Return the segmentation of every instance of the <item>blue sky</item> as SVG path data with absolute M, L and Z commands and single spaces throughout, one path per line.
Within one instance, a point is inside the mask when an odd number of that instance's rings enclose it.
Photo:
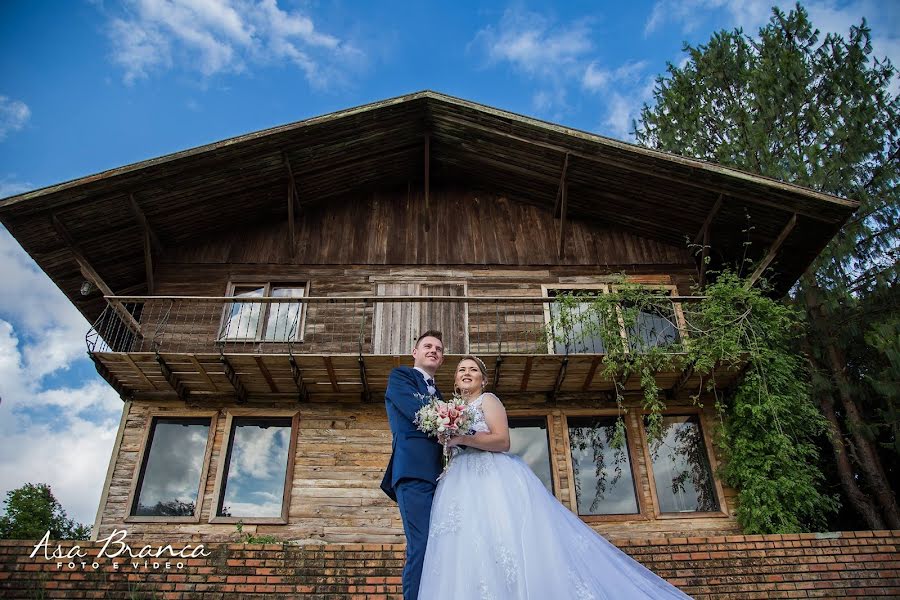
M 44 2 L 6 0 L 0 4 L 0 198 L 236 135 L 422 89 L 429 89 L 629 141 L 631 121 L 650 98 L 655 76 L 683 59 L 682 42 L 704 43 L 716 29 L 740 27 L 752 33 L 769 18 L 770 2 L 751 0 L 637 0 L 630 2 L 503 3 L 306 2 L 298 0 L 101 0 Z M 86 322 L 0 226 L 0 417 L 0 496 L 26 482 L 47 482 L 74 519 L 93 522 L 121 409 L 121 400 L 95 373 L 83 350 Z M 890 0 L 819 1 L 804 3 L 818 29 L 845 34 L 865 16 L 873 30 L 875 52 L 900 65 L 900 2 Z

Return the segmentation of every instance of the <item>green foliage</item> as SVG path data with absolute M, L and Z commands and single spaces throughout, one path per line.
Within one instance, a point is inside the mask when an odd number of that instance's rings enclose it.
M 897 359 L 900 350 L 896 328 L 900 306 L 896 291 L 900 278 L 900 97 L 891 90 L 898 73 L 887 59 L 879 59 L 872 46 L 870 30 L 864 20 L 845 37 L 832 32 L 823 36 L 811 23 L 807 13 L 799 4 L 788 14 L 773 8 L 771 20 L 752 37 L 739 30 L 717 32 L 706 44 L 683 47 L 689 58 L 682 66 L 669 65 L 666 74 L 657 78 L 652 105 L 645 105 L 633 130 L 639 143 L 653 148 L 711 161 L 859 201 L 860 206 L 818 256 L 791 299 L 806 312 L 805 327 L 797 336 L 802 342 L 794 347 L 812 363 L 806 394 L 836 399 L 838 421 L 844 419 L 840 404 L 852 401 L 860 407 L 865 424 L 840 423 L 852 446 L 878 442 L 889 478 L 896 482 L 900 443 Z M 840 474 L 843 485 L 874 485 L 857 472 Z M 870 476 L 878 468 L 860 463 L 860 456 L 851 455 L 855 467 Z
M 89 539 L 91 530 L 90 526 L 77 523 L 68 518 L 65 511 L 55 497 L 47 484 L 35 484 L 27 483 L 21 487 L 8 492 L 5 502 L 6 512 L 0 519 L 0 539 L 40 539 L 50 530 L 50 539 Z
M 236 533 L 241 543 L 250 544 L 283 544 L 284 541 L 273 535 L 257 535 L 243 531 L 243 524 L 240 520 L 236 525 Z
M 720 474 L 724 481 L 739 490 L 738 520 L 748 533 L 791 533 L 823 527 L 826 515 L 838 508 L 835 500 L 820 491 L 823 477 L 817 465 L 818 451 L 815 440 L 825 429 L 824 419 L 810 400 L 807 372 L 790 342 L 802 325 L 797 311 L 768 297 L 733 273 L 724 272 L 705 291 L 701 301 L 682 304 L 687 336 L 672 335 L 678 327 L 674 304 L 658 292 L 621 281 L 606 295 L 565 294 L 557 297 L 550 328 L 556 342 L 577 348 L 584 339 L 599 337 L 605 343 L 604 373 L 616 383 L 616 399 L 621 412 L 625 411 L 622 381 L 635 374 L 640 379 L 643 409 L 648 412 L 648 435 L 652 443 L 660 438 L 664 400 L 656 380 L 656 373 L 690 368 L 705 381 L 693 399 L 699 403 L 702 391 L 714 395 L 723 425 L 716 435 L 726 459 Z M 715 371 L 724 368 L 745 371 L 737 388 L 727 393 L 716 384 Z M 623 438 L 618 434 L 610 444 L 620 448 Z

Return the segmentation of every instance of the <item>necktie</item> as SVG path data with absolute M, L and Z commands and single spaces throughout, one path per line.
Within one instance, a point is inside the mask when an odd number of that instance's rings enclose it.
M 426 384 L 429 390 L 430 391 L 428 392 L 433 394 L 436 389 L 435 386 L 435 382 L 433 378 L 430 378 L 426 379 Z

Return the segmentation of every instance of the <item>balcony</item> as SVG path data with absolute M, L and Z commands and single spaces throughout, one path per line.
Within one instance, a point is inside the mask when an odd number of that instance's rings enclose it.
M 469 353 L 480 356 L 488 366 L 493 389 L 499 394 L 544 393 L 551 402 L 561 395 L 606 395 L 614 389 L 614 381 L 604 374 L 604 346 L 602 340 L 582 337 L 572 342 L 561 342 L 549 323 L 558 306 L 553 297 L 373 296 L 317 297 L 244 297 L 108 296 L 106 308 L 86 335 L 88 351 L 99 372 L 123 397 L 157 399 L 176 397 L 194 402 L 206 399 L 233 399 L 240 403 L 283 398 L 304 401 L 347 399 L 379 402 L 392 367 L 411 364 L 410 353 L 417 335 L 426 328 L 443 330 L 447 363 L 437 377 L 439 388 L 452 390 L 454 357 Z M 622 336 L 650 335 L 668 339 L 681 335 L 680 305 L 698 298 L 671 296 L 663 301 L 671 303 L 671 319 L 660 319 L 653 330 L 622 332 Z M 671 394 L 696 389 L 701 380 L 689 370 L 656 373 L 659 386 Z M 719 385 L 727 385 L 738 374 L 724 368 L 715 374 Z M 625 390 L 639 390 L 639 381 L 625 381 Z

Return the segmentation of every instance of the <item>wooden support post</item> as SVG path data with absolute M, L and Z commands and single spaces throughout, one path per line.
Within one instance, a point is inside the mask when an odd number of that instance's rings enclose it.
M 225 374 L 237 394 L 237 400 L 238 404 L 245 404 L 247 401 L 247 393 L 238 375 L 228 358 L 224 354 L 220 354 L 220 360 L 225 370 Z
M 561 188 L 561 195 L 560 218 L 558 238 L 558 257 L 563 259 L 564 255 L 565 233 L 566 227 L 567 205 L 567 183 L 563 181 Z
M 292 262 L 294 261 L 296 252 L 295 224 L 294 211 L 294 198 L 293 181 L 290 181 L 288 185 L 288 193 L 287 204 L 288 212 L 289 247 L 289 252 Z
M 58 217 L 54 213 L 51 217 L 52 224 L 69 249 L 84 275 L 93 282 L 96 287 L 106 296 L 114 296 L 113 291 L 91 265 L 80 248 L 75 242 L 68 231 Z M 109 302 L 128 328 L 137 336 L 142 337 L 141 326 L 119 300 L 110 300 Z
M 567 354 L 563 359 L 555 381 L 554 388 L 550 395 L 550 401 L 555 402 L 560 389 L 565 377 L 569 360 Z
M 502 355 L 498 355 L 495 364 L 495 370 L 494 374 L 492 391 L 497 392 L 500 378 L 501 368 L 503 360 Z
M 681 391 L 693 375 L 694 373 L 694 365 L 689 363 L 684 369 L 679 379 L 671 389 L 671 394 L 673 398 Z
M 582 391 L 588 392 L 596 373 L 597 369 L 601 362 L 601 357 L 595 357 L 592 361 L 590 369 L 585 379 L 585 381 L 582 387 Z
M 797 213 L 794 213 L 789 221 L 780 233 L 777 238 L 770 247 L 766 255 L 745 284 L 745 288 L 751 287 L 758 279 L 773 260 L 782 245 L 796 225 L 797 219 Z
M 186 401 L 190 395 L 190 391 L 185 387 L 184 383 L 180 381 L 159 353 L 156 353 L 156 360 L 160 367 L 161 372 L 163 376 L 173 390 L 180 399 Z
M 693 242 L 695 245 L 702 240 L 702 248 L 699 275 L 700 273 L 700 285 L 701 289 L 706 285 L 706 271 L 710 248 L 710 232 L 712 223 L 720 210 L 723 202 L 724 194 L 719 194 L 715 204 L 707 216 L 703 225 L 695 237 Z
M 296 254 L 295 223 L 294 202 L 299 213 L 302 209 L 302 205 L 299 197 L 299 193 L 288 156 L 286 152 L 282 152 L 283 161 L 288 174 L 289 181 L 288 192 L 288 212 L 289 232 L 290 254 L 291 259 L 294 260 Z
M 272 377 L 270 372 L 265 363 L 263 357 L 259 356 L 255 356 L 255 361 L 263 376 L 267 383 L 269 388 L 272 393 L 278 393 L 278 389 Z
M 299 394 L 298 397 L 298 401 L 303 402 L 307 402 L 309 399 L 309 395 L 299 367 L 292 353 L 289 357 L 292 378 L 295 383 Z
M 363 386 L 362 399 L 363 402 L 372 402 L 372 397 L 367 378 L 367 373 L 364 358 L 361 353 L 358 358 L 361 382 Z
M 425 225 L 425 230 L 426 232 L 430 231 L 430 217 L 429 213 L 430 203 L 430 133 L 426 133 L 424 141 L 424 203 Z
M 556 218 L 560 217 L 561 197 L 562 189 L 567 177 L 567 171 L 569 164 L 570 155 L 567 151 L 565 154 L 564 162 L 559 182 L 553 210 L 553 217 Z
M 528 390 L 528 385 L 533 364 L 533 356 L 529 356 L 526 358 L 526 362 L 520 386 L 520 391 L 524 392 Z
M 154 278 L 153 251 L 160 255 L 162 249 L 162 245 L 147 220 L 145 215 L 138 204 L 133 193 L 129 193 L 129 203 L 137 221 L 142 231 L 142 236 L 147 286 L 147 291 L 150 295 L 154 294 L 155 285 Z

